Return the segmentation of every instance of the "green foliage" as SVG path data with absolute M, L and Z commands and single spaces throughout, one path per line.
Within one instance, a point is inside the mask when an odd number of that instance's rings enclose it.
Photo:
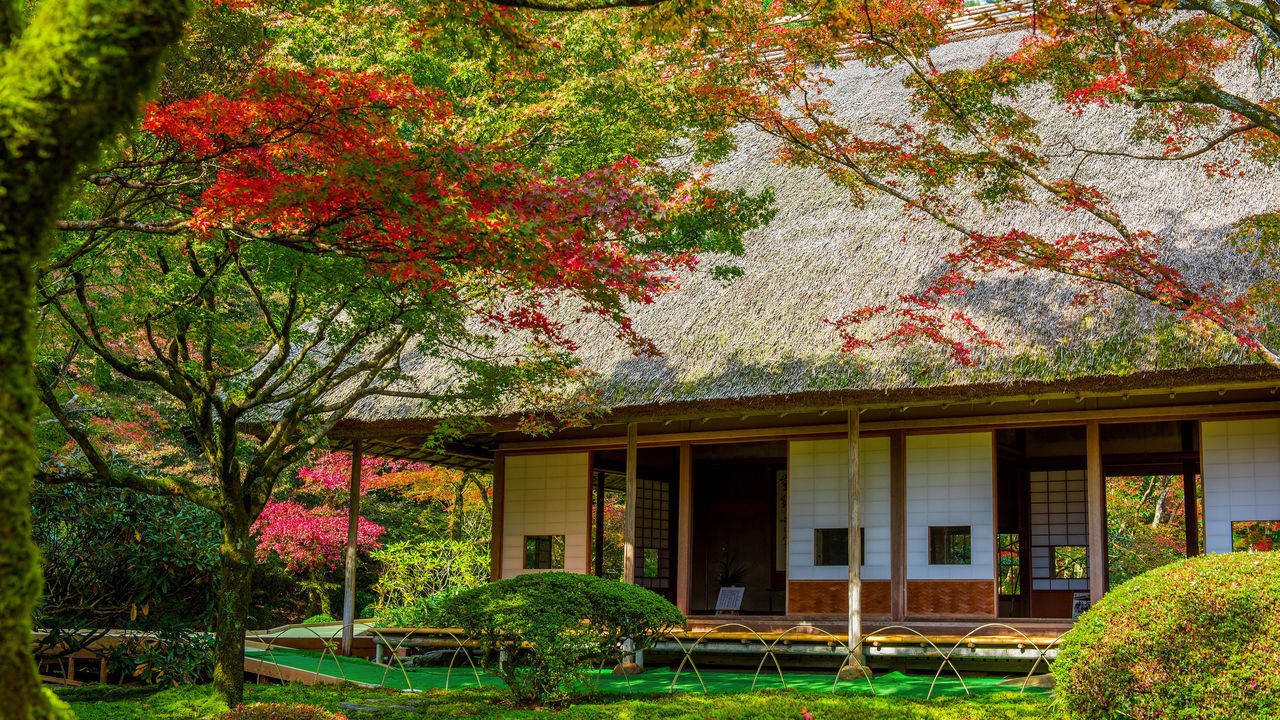
M 43 554 L 46 589 L 35 619 L 39 627 L 70 630 L 80 627 L 105 627 L 156 630 L 178 627 L 207 628 L 213 605 L 212 577 L 217 570 L 217 519 L 209 510 L 123 490 L 72 485 L 40 486 L 32 497 L 33 535 Z
M 171 630 L 126 637 L 112 649 L 108 657 L 108 670 L 112 672 L 134 677 L 145 683 L 166 683 L 174 685 L 209 681 L 212 675 L 214 663 L 214 639 L 212 635 L 181 630 Z
M 336 622 L 335 618 L 327 614 L 323 613 L 311 616 L 303 620 L 303 624 L 323 624 Z
M 685 618 L 669 601 L 646 589 L 598 577 L 562 572 L 528 574 L 494 582 L 459 594 L 444 604 L 442 616 L 482 643 L 484 666 L 502 678 L 520 702 L 561 703 L 585 692 L 583 672 L 589 664 L 621 659 L 623 641 L 630 638 L 634 652 L 649 648 L 664 629 L 687 624 Z
M 478 587 L 488 580 L 489 572 L 488 547 L 464 540 L 408 540 L 388 545 L 371 553 L 371 558 L 381 564 L 382 571 L 374 587 L 379 594 L 379 607 L 386 611 L 420 605 L 423 600 L 461 589 Z
M 1061 707 L 1076 720 L 1108 720 L 1119 715 L 1145 720 L 1160 718 L 1214 719 L 1275 717 L 1280 714 L 1280 552 L 1200 556 L 1158 568 L 1111 590 L 1070 632 L 1053 667 Z
M 1151 569 L 1186 557 L 1185 508 L 1182 476 L 1126 476 L 1108 478 L 1106 491 L 1108 555 L 1107 567 L 1110 585 L 1114 587 Z M 1203 518 L 1200 512 L 1200 525 L 1203 526 Z
M 870 697 L 863 695 L 768 690 L 751 693 L 721 694 L 686 694 L 592 698 L 554 713 L 556 720 L 706 720 L 799 720 L 806 709 L 816 720 L 890 718 L 897 720 L 1047 720 L 1059 717 L 1046 695 L 1004 693 L 992 696 L 959 697 L 928 701 L 898 697 Z M 425 692 L 410 696 L 375 688 L 365 688 L 349 684 L 308 686 L 295 682 L 285 686 L 251 685 L 245 689 L 248 702 L 315 705 L 337 713 L 343 701 L 367 705 L 417 705 L 415 711 L 389 709 L 370 716 L 385 720 L 454 720 L 458 718 L 484 718 L 488 720 L 531 720 L 550 717 L 545 710 L 511 707 L 507 693 L 492 688 Z M 162 690 L 108 686 L 58 689 L 59 695 L 70 702 L 81 720 L 201 720 L 218 714 L 205 704 L 211 702 L 205 687 L 193 686 Z
M 333 720 L 344 717 L 318 707 L 302 704 L 268 703 L 258 703 L 251 705 L 243 705 L 232 709 L 223 716 L 222 720 Z
M 390 606 L 378 605 L 379 623 L 392 627 L 449 627 L 449 622 L 442 613 L 445 603 L 462 592 L 464 588 L 450 588 L 433 594 L 406 600 L 403 604 Z

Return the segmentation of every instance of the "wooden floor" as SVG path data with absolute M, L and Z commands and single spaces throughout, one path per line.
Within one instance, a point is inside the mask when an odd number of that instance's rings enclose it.
M 898 623 L 888 620 L 863 619 L 863 634 L 872 637 L 891 637 L 897 641 L 916 632 L 931 638 L 944 638 L 956 641 L 963 637 L 982 638 L 982 642 L 1006 642 L 1012 644 L 1029 638 L 1038 644 L 1049 643 L 1072 628 L 1074 622 L 1069 619 L 1005 619 L 992 620 L 905 620 Z M 830 615 L 806 616 L 790 615 L 690 615 L 688 638 L 718 629 L 717 633 L 759 633 L 768 638 L 776 638 L 781 632 L 801 643 L 807 633 L 826 638 L 832 635 L 847 642 L 847 620 Z
M 957 619 L 949 620 L 911 620 L 896 622 L 880 619 L 863 619 L 863 635 L 874 635 L 890 627 L 889 633 L 896 634 L 891 628 L 906 627 L 928 636 L 963 636 L 977 630 L 976 636 L 1017 638 L 1024 635 L 1034 638 L 1054 638 L 1071 629 L 1073 621 L 1065 618 L 1051 619 L 1004 618 L 992 620 Z M 844 638 L 847 628 L 847 621 L 844 617 L 828 615 L 815 616 L 719 615 L 690 615 L 689 620 L 690 633 L 701 633 L 726 625 L 735 624 L 743 626 L 754 632 L 772 634 L 788 631 L 797 634 L 808 632 L 819 634 L 830 633 Z

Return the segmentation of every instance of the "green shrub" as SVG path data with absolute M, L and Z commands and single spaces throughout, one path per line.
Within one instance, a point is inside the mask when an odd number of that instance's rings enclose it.
M 258 703 L 247 706 L 241 705 L 230 710 L 223 716 L 221 720 L 347 720 L 345 715 L 332 713 L 322 708 L 310 705 L 302 704 L 268 703 Z
M 623 639 L 631 638 L 635 652 L 649 648 L 665 629 L 686 624 L 685 618 L 669 601 L 646 589 L 598 577 L 560 572 L 521 575 L 462 592 L 444 603 L 441 617 L 482 643 L 484 666 L 502 678 L 519 702 L 559 704 L 585 691 L 586 668 L 621 659 Z
M 445 627 L 449 625 L 442 613 L 445 603 L 462 592 L 465 588 L 453 588 L 411 600 L 402 606 L 382 608 L 378 616 L 380 624 L 390 627 Z
M 305 625 L 314 624 L 320 624 L 336 622 L 335 618 L 327 614 L 321 613 L 307 618 L 301 622 Z
M 380 565 L 381 571 L 374 586 L 379 595 L 379 603 L 384 612 L 391 609 L 407 607 L 426 597 L 437 595 L 442 592 L 480 586 L 488 580 L 490 559 L 487 546 L 464 540 L 432 540 L 415 539 L 387 545 L 370 553 L 370 557 Z
M 212 678 L 214 663 L 214 637 L 211 633 L 193 632 L 182 628 L 150 632 L 145 635 L 128 635 L 107 653 L 108 672 L 134 677 L 145 683 L 167 683 L 175 685 L 204 682 Z
M 1078 720 L 1109 719 L 1118 715 L 1145 720 L 1160 718 L 1212 719 L 1280 717 L 1280 552 L 1253 552 L 1205 556 L 1184 560 L 1147 572 L 1110 591 L 1070 632 L 1053 667 L 1060 704 L 1069 716 Z

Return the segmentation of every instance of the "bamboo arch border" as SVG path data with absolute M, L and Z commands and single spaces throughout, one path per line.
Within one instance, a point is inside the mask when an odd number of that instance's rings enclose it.
M 840 675 L 873 635 L 863 637 L 852 647 L 831 632 L 808 625 L 794 625 L 769 641 L 754 629 L 738 621 L 714 626 L 688 645 L 678 637 L 670 637 L 680 649 L 682 656 L 666 692 L 672 695 L 686 664 L 694 674 L 704 694 L 711 694 L 693 654 L 712 634 L 736 628 L 753 635 L 764 651 L 752 678 L 751 691 L 755 691 L 767 663 L 771 660 L 784 689 L 789 686 L 778 658 L 779 648 L 790 636 L 826 635 L 829 645 L 847 649 L 835 674 L 830 693 L 836 693 L 841 679 Z M 975 627 L 945 650 L 918 630 L 904 625 L 893 625 L 878 629 L 877 634 L 889 631 L 899 631 L 919 637 L 923 647 L 926 643 L 939 656 L 939 665 L 932 678 L 926 700 L 932 698 L 944 670 L 949 668 L 959 681 L 966 697 L 972 695 L 963 675 L 953 661 L 954 656 L 969 639 L 987 629 L 998 628 L 1009 631 L 1034 653 L 1034 661 L 1020 684 L 1019 694 L 1025 694 L 1031 679 L 1042 664 L 1048 666 L 1049 655 L 1067 633 L 1062 633 L 1042 647 L 1019 629 L 1009 624 L 992 622 Z M 342 665 L 335 640 L 341 628 L 332 628 L 326 636 L 315 627 L 301 626 L 252 636 L 277 667 L 290 667 L 280 664 L 275 654 L 275 648 L 288 633 L 304 629 L 320 642 L 322 648 L 315 668 L 311 673 L 313 681 L 332 676 L 322 673 L 326 656 L 331 656 L 342 680 L 350 681 Z M 417 629 L 401 634 L 394 644 L 379 628 L 368 628 L 365 632 L 370 633 L 391 652 L 378 685 L 384 686 L 391 671 L 398 667 L 409 692 L 417 692 L 400 652 L 418 633 Z M 444 689 L 449 690 L 458 655 L 465 656 L 477 687 L 484 685 L 477 665 L 468 648 L 476 643 L 473 638 L 463 638 L 448 629 L 425 633 L 434 637 L 447 636 L 453 643 L 451 655 L 446 674 Z M 605 656 L 598 667 L 591 689 L 598 691 L 600 678 L 609 659 Z M 863 676 L 872 695 L 879 696 L 871 676 L 868 672 Z M 628 694 L 634 693 L 630 677 L 624 674 Z

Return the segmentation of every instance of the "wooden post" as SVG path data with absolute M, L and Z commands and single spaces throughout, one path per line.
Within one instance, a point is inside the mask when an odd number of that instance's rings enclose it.
M 891 616 L 894 621 L 903 621 L 906 615 L 906 593 L 907 557 L 906 538 L 907 524 L 905 434 L 901 431 L 894 431 L 890 436 L 890 476 L 891 566 Z
M 1088 547 L 1087 551 L 1089 587 L 1092 604 L 1100 601 L 1105 592 L 1107 583 L 1106 572 L 1107 539 L 1106 526 L 1105 488 L 1100 441 L 1100 427 L 1098 421 L 1087 421 L 1086 428 L 1087 508 L 1088 512 Z
M 502 558 L 504 547 L 503 537 L 504 532 L 505 494 L 505 454 L 501 452 L 496 452 L 494 458 L 491 516 L 490 560 L 490 580 L 495 581 L 502 578 Z
M 603 557 L 605 510 L 605 473 L 597 473 L 593 479 L 595 507 L 593 535 L 593 550 L 594 574 L 598 577 L 603 577 L 604 572 Z
M 626 465 L 625 469 L 626 475 L 624 526 L 623 571 L 622 582 L 634 584 L 636 522 L 638 474 L 638 424 L 633 422 L 627 425 Z
M 851 408 L 848 413 L 848 608 L 848 639 L 851 656 L 850 665 L 854 672 L 860 674 L 863 663 L 864 651 L 860 643 L 862 635 L 861 588 L 861 502 L 859 456 L 860 419 L 858 408 Z
M 358 530 L 362 452 L 362 441 L 358 437 L 353 444 L 350 473 L 348 526 L 345 568 L 343 605 L 343 624 L 340 650 L 343 655 L 351 655 L 353 640 L 355 612 L 355 594 Z
M 1192 557 L 1200 554 L 1197 490 L 1196 477 L 1199 471 L 1198 463 L 1194 461 L 1188 461 L 1184 463 L 1183 479 L 1185 528 L 1186 540 L 1186 557 Z
M 679 445 L 678 491 L 677 552 L 676 605 L 681 612 L 688 616 L 691 607 L 692 563 L 691 530 L 693 505 L 693 477 L 692 444 L 685 442 Z

